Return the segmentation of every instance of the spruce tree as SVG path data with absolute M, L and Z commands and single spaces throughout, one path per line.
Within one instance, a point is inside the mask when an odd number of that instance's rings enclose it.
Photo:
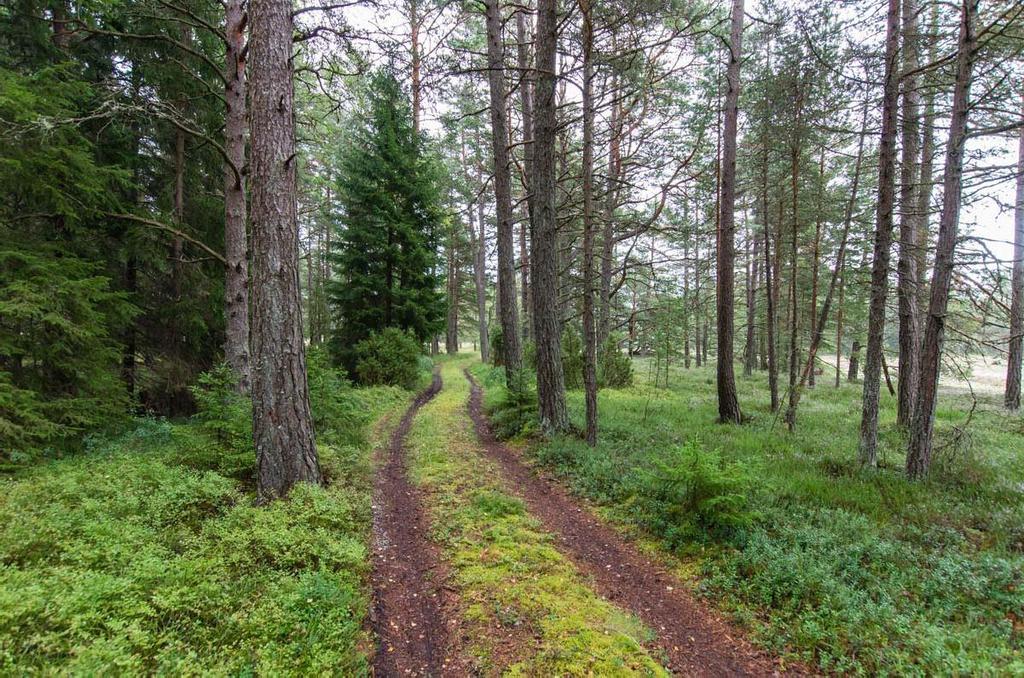
M 372 76 L 362 102 L 351 121 L 339 164 L 338 195 L 342 213 L 333 258 L 336 277 L 328 293 L 337 319 L 333 340 L 334 353 L 341 363 L 352 368 L 354 345 L 375 332 L 391 326 L 412 332 L 421 343 L 437 333 L 444 325 L 444 300 L 439 291 L 436 267 L 435 237 L 441 234 L 440 194 L 436 163 L 424 151 L 420 135 L 414 130 L 412 114 L 406 97 L 394 76 L 382 70 Z

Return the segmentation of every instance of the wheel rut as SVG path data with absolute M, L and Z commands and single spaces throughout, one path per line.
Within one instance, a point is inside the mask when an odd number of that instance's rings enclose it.
M 461 675 L 457 666 L 454 629 L 458 619 L 451 593 L 445 588 L 447 572 L 436 545 L 431 541 L 429 521 L 424 511 L 421 493 L 409 479 L 405 440 L 417 411 L 442 389 L 441 375 L 435 371 L 431 385 L 417 396 L 390 437 L 388 445 L 377 450 L 378 464 L 373 497 L 373 602 L 370 617 L 376 640 L 376 650 L 372 665 L 375 677 Z
M 800 666 L 790 665 L 783 669 L 779 661 L 754 648 L 725 620 L 692 597 L 680 580 L 647 557 L 568 493 L 559 483 L 539 475 L 521 460 L 519 455 L 496 439 L 483 412 L 481 389 L 467 370 L 464 374 L 472 386 L 468 408 L 484 453 L 499 463 L 509 485 L 525 502 L 528 508 L 556 538 L 557 547 L 593 580 L 596 592 L 634 614 L 657 634 L 653 645 L 667 660 L 667 668 L 675 674 L 691 676 L 765 676 L 806 673 Z

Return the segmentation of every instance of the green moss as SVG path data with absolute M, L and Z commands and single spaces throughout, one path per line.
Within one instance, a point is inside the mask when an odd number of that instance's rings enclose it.
M 642 646 L 652 637 L 639 621 L 598 597 L 571 563 L 554 546 L 552 538 L 526 510 L 521 500 L 509 495 L 501 485 L 499 470 L 480 453 L 465 407 L 470 391 L 461 371 L 466 360 L 441 364 L 445 389 L 418 414 L 409 437 L 414 479 L 429 490 L 430 506 L 437 538 L 442 542 L 464 605 L 464 619 L 476 644 L 469 649 L 484 674 L 589 676 L 666 675 L 659 665 Z M 498 647 L 506 635 L 515 639 L 511 646 Z

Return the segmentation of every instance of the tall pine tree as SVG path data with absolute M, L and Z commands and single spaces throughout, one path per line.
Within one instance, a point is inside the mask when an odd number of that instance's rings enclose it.
M 335 279 L 328 293 L 337 318 L 333 347 L 337 359 L 352 368 L 354 345 L 380 329 L 395 327 L 412 332 L 422 343 L 444 328 L 445 302 L 438 285 L 435 237 L 440 236 L 442 216 L 436 163 L 424 151 L 421 136 L 415 131 L 408 101 L 395 77 L 381 70 L 371 78 L 360 107 L 352 119 L 339 164 L 338 195 L 343 214 L 333 257 Z

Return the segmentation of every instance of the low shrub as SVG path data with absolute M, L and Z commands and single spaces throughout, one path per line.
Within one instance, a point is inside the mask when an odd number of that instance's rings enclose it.
M 601 347 L 598 354 L 597 376 L 599 388 L 626 388 L 633 385 L 634 378 L 632 362 L 629 356 L 620 350 L 618 337 L 609 336 Z
M 640 514 L 641 522 L 663 537 L 671 547 L 678 548 L 694 541 L 703 541 L 710 537 L 730 537 L 751 524 L 754 515 L 748 510 L 749 479 L 740 465 L 724 462 L 717 451 L 703 450 L 699 443 L 691 441 L 654 460 L 653 469 L 641 472 L 637 477 L 633 510 Z
M 416 387 L 419 374 L 419 360 L 422 352 L 419 344 L 413 335 L 394 328 L 387 328 L 372 335 L 355 346 L 356 363 L 355 372 L 361 384 L 368 385 L 391 385 L 411 389 Z

